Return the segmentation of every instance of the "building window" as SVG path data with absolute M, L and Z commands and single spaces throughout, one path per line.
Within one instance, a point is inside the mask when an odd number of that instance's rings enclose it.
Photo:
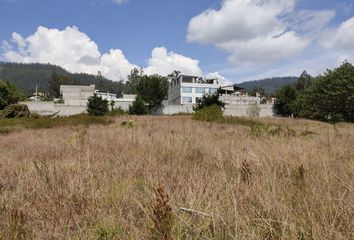
M 182 87 L 182 92 L 185 93 L 192 93 L 192 88 L 190 87 Z
M 183 97 L 182 100 L 183 104 L 188 104 L 192 103 L 192 97 Z
M 204 95 L 205 91 L 205 88 L 196 88 L 196 93 L 203 93 Z
M 210 94 L 214 94 L 217 93 L 217 89 L 215 88 L 211 88 L 210 90 Z

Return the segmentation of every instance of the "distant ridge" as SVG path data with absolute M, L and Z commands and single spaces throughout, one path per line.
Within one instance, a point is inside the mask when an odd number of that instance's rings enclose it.
M 239 84 L 235 84 L 235 85 L 243 88 L 247 91 L 251 91 L 253 88 L 257 87 L 261 87 L 265 90 L 266 94 L 270 95 L 274 94 L 276 90 L 287 84 L 291 84 L 295 83 L 298 79 L 298 77 L 274 77 L 272 78 L 261 79 L 259 80 L 247 81 Z
M 101 91 L 109 92 L 118 94 L 125 93 L 129 92 L 127 85 L 121 82 L 115 82 L 110 80 L 103 77 L 98 78 L 97 76 L 89 74 L 81 73 L 71 73 L 67 71 L 62 67 L 50 64 L 30 63 L 29 64 L 15 63 L 0 62 L 0 79 L 13 83 L 23 91 L 27 96 L 31 96 L 35 92 L 36 84 L 38 84 L 39 91 L 45 92 L 49 92 L 49 80 L 53 73 L 54 72 L 59 75 L 64 75 L 70 78 L 75 84 L 80 85 L 86 85 L 95 84 L 97 89 Z

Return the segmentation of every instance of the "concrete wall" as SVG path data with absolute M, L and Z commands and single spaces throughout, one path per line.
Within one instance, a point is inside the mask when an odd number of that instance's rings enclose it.
M 68 106 L 61 104 L 54 104 L 54 102 L 38 102 L 32 101 L 34 102 L 21 102 L 21 104 L 23 104 L 27 105 L 31 113 L 37 113 L 41 115 L 50 115 L 59 112 L 57 116 L 69 116 L 84 113 L 86 112 L 86 106 Z
M 20 104 L 24 104 L 27 105 L 31 113 L 37 113 L 43 115 L 49 115 L 55 113 L 54 102 L 43 102 L 37 101 L 39 102 L 33 101 L 29 101 L 27 102 L 20 102 Z
M 129 110 L 129 106 L 133 103 L 131 101 L 127 101 L 123 102 L 119 101 L 116 101 L 114 107 L 116 109 L 120 108 L 119 107 L 124 110 L 127 111 Z
M 250 105 L 245 104 L 247 105 L 227 105 L 225 106 L 224 115 L 227 116 L 249 116 L 248 109 L 249 111 Z M 275 112 L 273 105 L 263 104 L 261 104 L 257 106 L 260 110 L 259 115 L 259 117 L 273 117 L 276 115 Z
M 193 113 L 193 105 L 166 105 L 158 110 L 155 114 L 164 115 L 171 115 L 181 113 Z M 227 105 L 225 106 L 224 115 L 227 116 L 249 116 L 249 115 L 248 111 L 251 105 L 245 104 L 241 105 Z M 274 105 L 265 104 L 261 104 L 257 106 L 260 108 L 259 117 L 272 117 L 276 116 L 273 106 Z
M 55 112 L 58 112 L 59 110 L 58 116 L 70 116 L 85 113 L 87 113 L 87 107 L 85 106 L 72 106 L 60 105 L 56 105 L 54 106 Z
M 156 114 L 161 115 L 170 115 L 182 113 L 193 113 L 193 105 L 168 105 L 163 107 L 162 107 L 156 111 Z

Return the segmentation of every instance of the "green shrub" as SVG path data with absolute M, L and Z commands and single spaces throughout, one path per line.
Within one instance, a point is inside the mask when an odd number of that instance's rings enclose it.
M 29 117 L 30 116 L 30 112 L 27 105 L 21 104 L 11 104 L 13 105 L 8 105 L 3 111 L 2 110 L 1 117 L 6 118 L 25 117 Z
M 212 122 L 217 121 L 221 121 L 225 118 L 223 116 L 223 112 L 221 109 L 218 105 L 210 105 L 212 106 L 205 107 L 198 111 L 197 111 L 193 114 L 193 118 L 194 120 Z
M 221 109 L 225 108 L 225 103 L 220 100 L 219 99 L 219 93 L 214 93 L 216 94 L 206 94 L 200 99 L 198 98 L 195 106 L 193 106 L 193 110 L 196 111 L 198 111 L 206 107 L 208 107 L 214 105 L 218 106 Z
M 121 107 L 118 107 L 118 108 L 111 110 L 109 114 L 111 116 L 121 116 L 125 114 L 126 114 L 126 110 L 125 112 Z
M 148 110 L 144 102 L 140 96 L 138 95 L 132 105 L 129 106 L 129 114 L 134 115 L 144 115 L 148 113 Z
M 108 105 L 108 101 L 103 99 L 95 94 L 88 99 L 87 110 L 89 114 L 89 115 L 96 116 L 102 116 L 108 113 L 109 111 Z

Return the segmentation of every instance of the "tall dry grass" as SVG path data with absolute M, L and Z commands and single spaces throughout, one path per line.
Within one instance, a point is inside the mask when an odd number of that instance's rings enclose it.
M 245 125 L 208 123 L 192 121 L 189 116 L 170 117 L 136 117 L 133 124 L 120 124 L 124 121 L 129 122 L 129 117 L 116 118 L 113 124 L 106 126 L 73 127 L 67 126 L 51 129 L 25 130 L 0 136 L 0 239 L 157 239 L 162 236 L 168 239 L 354 239 L 354 124 L 338 124 L 336 133 L 329 124 L 300 120 L 277 119 L 261 120 L 266 124 L 278 124 L 299 134 L 253 134 L 251 128 Z M 181 206 L 194 211 L 181 211 Z

